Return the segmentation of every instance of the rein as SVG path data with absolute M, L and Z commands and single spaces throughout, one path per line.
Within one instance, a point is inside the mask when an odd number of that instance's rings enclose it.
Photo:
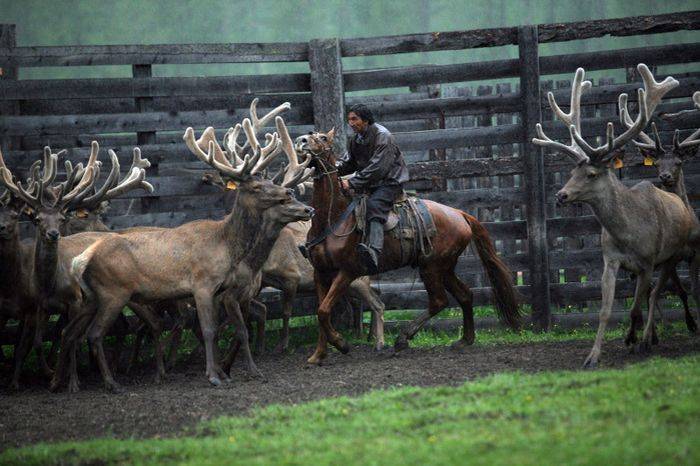
M 333 211 L 333 207 L 335 202 L 335 191 L 332 187 L 330 190 L 330 203 L 327 217 L 326 226 L 321 234 L 311 240 L 306 242 L 305 247 L 309 250 L 324 241 L 328 236 L 332 234 L 337 237 L 346 237 L 352 234 L 356 230 L 357 224 L 357 220 L 348 233 L 338 234 L 335 231 L 350 215 L 354 210 L 358 200 L 354 199 L 333 225 L 331 225 L 331 215 Z M 335 166 L 330 171 L 327 162 L 320 156 L 333 150 L 328 148 L 318 153 L 309 150 L 309 152 L 314 159 L 320 163 L 322 170 L 319 175 L 314 176 L 314 179 L 321 179 L 325 177 L 339 172 Z

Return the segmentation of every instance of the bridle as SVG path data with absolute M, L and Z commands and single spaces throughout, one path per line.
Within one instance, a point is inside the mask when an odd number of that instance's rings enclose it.
M 323 233 L 319 236 L 306 244 L 309 249 L 323 241 L 330 233 L 337 237 L 346 237 L 352 234 L 356 229 L 357 223 L 350 229 L 348 233 L 339 234 L 335 232 L 335 228 L 345 221 L 348 216 L 348 212 L 354 210 L 354 203 L 351 203 L 350 205 L 336 223 L 336 225 L 331 225 L 331 216 L 335 201 L 335 190 L 330 188 L 330 202 L 326 222 L 326 226 Z M 332 147 L 325 147 L 322 151 L 316 152 L 307 147 L 305 151 L 317 164 L 317 168 L 320 168 L 314 176 L 313 180 L 319 180 L 325 177 L 330 177 L 330 175 L 339 173 L 337 167 L 329 163 L 324 156 L 333 151 Z

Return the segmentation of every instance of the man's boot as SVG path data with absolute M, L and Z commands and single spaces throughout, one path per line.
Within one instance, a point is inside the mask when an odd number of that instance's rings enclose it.
M 374 220 L 370 222 L 368 244 L 359 243 L 357 247 L 357 250 L 361 260 L 368 274 L 371 275 L 378 273 L 379 269 L 379 259 L 382 253 L 384 237 L 383 225 L 380 221 Z

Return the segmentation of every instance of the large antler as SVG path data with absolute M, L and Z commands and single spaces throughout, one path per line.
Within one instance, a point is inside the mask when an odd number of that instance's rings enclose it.
M 623 122 L 627 128 L 620 136 L 615 137 L 613 123 L 609 122 L 606 129 L 606 143 L 597 147 L 590 146 L 583 138 L 579 127 L 573 122 L 569 125 L 570 133 L 573 139 L 572 146 L 557 145 L 538 130 L 539 139 L 533 139 L 533 143 L 540 145 L 553 147 L 572 155 L 571 150 L 575 145 L 586 155 L 592 164 L 603 164 L 610 160 L 614 155 L 616 151 L 639 135 L 648 122 L 656 107 L 660 102 L 664 95 L 679 84 L 677 80 L 668 77 L 660 83 L 655 80 L 651 72 L 646 65 L 640 63 L 637 67 L 644 83 L 644 89 L 638 89 L 639 115 L 628 127 L 626 116 L 621 116 Z M 620 97 L 620 105 L 626 104 L 626 97 L 623 93 Z M 583 69 L 579 68 L 576 75 L 583 74 Z M 572 152 L 580 152 L 576 150 Z
M 116 153 L 111 149 L 108 150 L 111 161 L 112 167 L 105 183 L 93 194 L 83 199 L 78 205 L 72 207 L 80 207 L 91 209 L 98 207 L 101 203 L 120 196 L 129 191 L 141 189 L 149 193 L 153 192 L 154 188 L 149 182 L 145 181 L 146 171 L 144 170 L 150 166 L 150 162 L 146 159 L 142 159 L 140 148 L 136 147 L 133 150 L 133 157 L 131 166 L 126 177 L 120 181 L 120 165 Z
M 581 117 L 580 102 L 581 104 L 581 96 L 584 91 L 589 89 L 592 85 L 590 81 L 584 81 L 585 72 L 582 68 L 578 68 L 575 75 L 571 90 L 571 96 L 569 113 L 564 113 L 556 102 L 552 92 L 548 92 L 547 97 L 551 108 L 555 115 L 570 128 L 580 131 Z M 587 162 L 589 159 L 582 150 L 576 143 L 573 136 L 573 130 L 571 133 L 572 142 L 568 145 L 554 141 L 545 135 L 540 123 L 537 123 L 536 128 L 538 138 L 533 138 L 533 143 L 542 146 L 551 148 L 570 156 L 576 163 Z
M 281 117 L 276 117 L 275 121 L 278 133 L 280 137 L 283 150 L 287 156 L 288 162 L 284 172 L 284 176 L 281 184 L 285 187 L 290 188 L 299 185 L 303 191 L 304 182 L 313 175 L 314 169 L 307 169 L 312 157 L 308 157 L 301 165 L 298 161 L 298 157 L 295 148 L 285 124 Z
M 44 171 L 40 175 L 41 162 L 32 164 L 31 170 L 32 176 L 28 182 L 28 189 L 24 189 L 22 183 L 16 179 L 6 165 L 0 151 L 0 183 L 4 185 L 9 191 L 28 205 L 36 210 L 40 208 L 44 199 L 44 187 L 46 182 L 51 183 L 55 179 L 58 154 L 53 154 L 47 146 L 44 151 Z
M 678 140 L 680 131 L 676 129 L 673 140 L 674 149 L 682 149 L 698 145 L 700 145 L 700 129 L 698 129 L 689 136 L 679 143 Z M 697 91 L 693 94 L 692 99 L 696 108 L 695 111 L 700 110 L 700 91 Z
M 287 102 L 277 107 L 261 118 L 257 117 L 257 103 L 259 99 L 255 98 L 251 104 L 250 109 L 251 118 L 245 118 L 241 124 L 237 124 L 228 130 L 224 138 L 224 144 L 225 150 L 219 145 L 213 128 L 209 127 L 203 132 L 199 139 L 195 140 L 194 131 L 191 127 L 187 129 L 183 138 L 190 151 L 202 161 L 216 169 L 222 174 L 236 180 L 242 180 L 250 176 L 262 173 L 271 163 L 284 147 L 277 132 L 265 135 L 265 146 L 261 145 L 256 134 L 261 131 L 270 119 L 277 118 L 277 114 L 290 108 L 290 104 Z M 246 134 L 247 141 L 241 146 L 238 142 L 238 137 L 242 131 Z M 251 148 L 246 155 L 246 148 Z

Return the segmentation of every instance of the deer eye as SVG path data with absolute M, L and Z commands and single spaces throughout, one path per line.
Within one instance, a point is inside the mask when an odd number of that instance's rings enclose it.
M 327 142 L 327 137 L 325 136 L 321 136 L 320 139 L 325 142 L 326 140 Z
M 597 175 L 597 173 L 591 173 L 593 172 L 589 173 L 588 172 L 587 177 L 588 179 L 592 179 L 596 177 Z

